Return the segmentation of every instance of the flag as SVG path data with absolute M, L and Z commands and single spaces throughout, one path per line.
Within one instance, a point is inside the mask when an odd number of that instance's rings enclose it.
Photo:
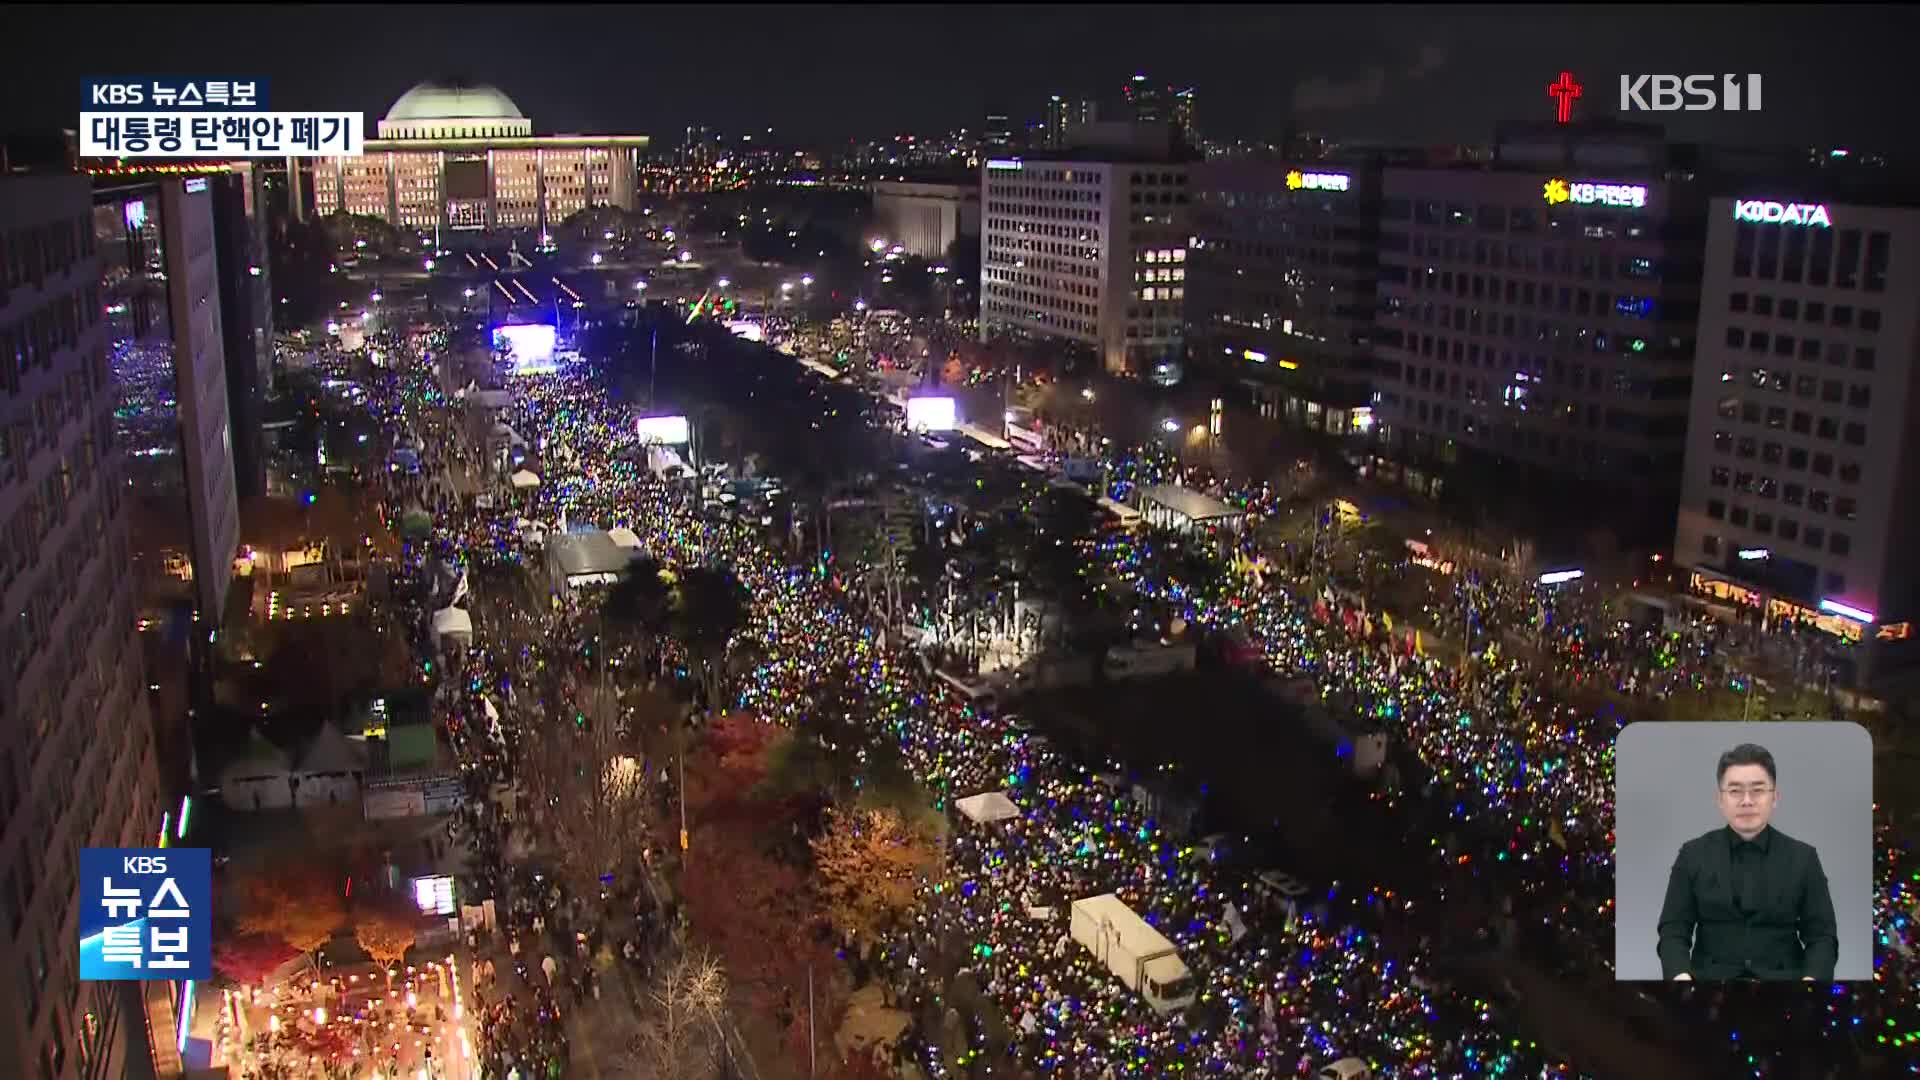
M 1550 824 L 1549 831 L 1549 837 L 1552 842 L 1563 850 L 1568 846 L 1561 825 L 1557 820 Z
M 448 606 L 456 606 L 470 594 L 468 570 L 463 568 Z
M 1224 921 L 1228 929 L 1232 941 L 1236 943 L 1248 933 L 1248 928 L 1234 903 L 1228 902 L 1225 907 L 1224 914 Z

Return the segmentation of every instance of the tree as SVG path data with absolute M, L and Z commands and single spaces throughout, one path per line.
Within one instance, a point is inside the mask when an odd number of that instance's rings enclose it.
M 228 934 L 216 940 L 213 945 L 212 960 L 215 971 L 240 986 L 259 986 L 272 974 L 301 953 L 275 935 L 257 933 Z
M 830 813 L 827 830 L 811 842 L 826 911 L 836 925 L 872 940 L 912 908 L 921 878 L 938 874 L 942 855 L 928 835 L 909 826 L 899 811 L 878 809 L 858 810 L 837 809 Z
M 346 918 L 343 887 L 324 863 L 288 858 L 240 878 L 236 891 L 242 911 L 235 922 L 243 933 L 272 935 L 311 960 L 313 954 L 329 942 Z
M 638 1055 L 650 1075 L 668 1080 L 709 1075 L 725 1047 L 719 1023 L 726 1004 L 727 980 L 721 965 L 708 952 L 683 952 L 659 978 L 648 995 L 654 1008 L 641 1022 L 637 1041 Z
M 529 791 L 537 797 L 531 814 L 550 845 L 559 876 L 576 895 L 597 896 L 605 876 L 619 873 L 646 828 L 645 772 L 617 723 L 619 705 L 610 693 L 591 685 L 578 688 L 570 715 L 550 716 L 525 730 L 521 745 L 522 771 Z
M 638 555 L 632 559 L 625 574 L 609 591 L 600 609 L 608 624 L 627 637 L 639 643 L 643 659 L 649 671 L 655 642 L 667 628 L 672 609 L 672 591 L 663 576 L 661 564 L 650 556 Z
M 695 567 L 680 575 L 673 592 L 672 621 L 674 632 L 693 657 L 706 709 L 710 712 L 717 710 L 724 696 L 725 670 L 722 661 L 734 636 L 746 621 L 748 600 L 747 590 L 730 571 L 720 567 Z
M 413 946 L 421 916 L 417 907 L 400 895 L 387 890 L 369 894 L 354 904 L 354 932 L 357 943 L 383 970 L 391 984 L 391 967 L 402 962 L 408 950 Z
M 755 1008 L 771 1013 L 787 1001 L 786 994 L 796 985 L 794 965 L 799 963 L 798 985 L 804 987 L 810 913 L 806 904 L 806 880 L 795 867 L 767 856 L 755 845 L 743 822 L 703 827 L 693 845 L 698 856 L 687 861 L 680 880 L 694 934 L 716 949 L 735 985 L 751 997 Z

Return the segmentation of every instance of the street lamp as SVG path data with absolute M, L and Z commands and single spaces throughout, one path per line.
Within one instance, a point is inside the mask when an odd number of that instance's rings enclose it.
M 804 286 L 811 286 L 814 282 L 814 278 L 810 275 L 804 275 L 801 279 L 801 284 Z
M 600 265 L 603 261 L 603 255 L 597 251 L 590 254 L 590 261 L 592 265 Z
M 717 280 L 717 287 L 723 289 L 728 288 L 732 282 L 727 278 L 723 277 Z
M 780 287 L 780 289 L 783 294 L 790 293 L 793 288 L 793 282 L 783 282 Z
M 1163 421 L 1162 426 L 1163 430 L 1169 433 L 1175 433 L 1179 431 L 1181 426 L 1177 419 L 1169 418 Z

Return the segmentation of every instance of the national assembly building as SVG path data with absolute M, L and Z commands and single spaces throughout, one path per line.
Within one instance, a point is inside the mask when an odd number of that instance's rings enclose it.
M 427 81 L 402 94 L 377 126 L 378 138 L 366 140 L 364 156 L 316 158 L 312 170 L 314 211 L 323 216 L 338 212 L 371 216 L 418 230 L 546 229 L 582 209 L 600 204 L 633 210 L 641 154 L 649 143 L 645 136 L 577 135 L 535 136 L 530 122 L 505 94 L 491 86 Z

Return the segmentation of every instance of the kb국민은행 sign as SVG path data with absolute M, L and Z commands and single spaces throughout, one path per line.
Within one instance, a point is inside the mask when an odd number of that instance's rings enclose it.
M 78 923 L 81 980 L 95 981 L 158 980 L 205 980 L 211 978 L 211 862 L 208 848 L 82 848 L 79 868 L 80 912 Z
M 1648 200 L 1648 190 L 1645 185 L 1589 182 L 1572 182 L 1555 177 L 1544 184 L 1543 193 L 1546 202 L 1551 205 L 1570 203 L 1578 205 L 1602 205 L 1620 208 L 1638 209 L 1646 207 Z

